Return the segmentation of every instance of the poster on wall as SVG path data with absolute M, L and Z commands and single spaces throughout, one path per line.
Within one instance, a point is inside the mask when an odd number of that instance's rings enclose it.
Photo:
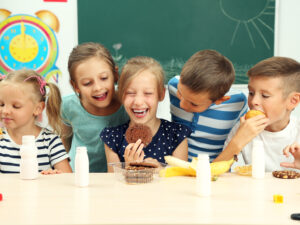
M 11 71 L 26 68 L 36 70 L 48 82 L 56 83 L 60 88 L 63 95 L 71 92 L 67 69 L 68 56 L 72 49 L 77 43 L 77 1 L 57 0 L 32 0 L 28 1 L 16 0 L 12 0 L 1 4 L 0 13 L 0 74 L 4 75 Z

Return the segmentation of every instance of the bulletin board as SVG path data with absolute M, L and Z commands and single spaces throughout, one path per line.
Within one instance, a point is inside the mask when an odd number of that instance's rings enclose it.
M 274 52 L 274 31 L 275 9 L 275 0 L 78 0 L 78 35 L 79 43 L 91 41 L 101 43 L 107 47 L 120 67 L 131 57 L 142 55 L 153 57 L 161 63 L 166 73 L 167 80 L 176 75 L 180 74 L 181 69 L 187 59 L 197 51 L 205 49 L 215 49 L 227 57 L 233 62 L 236 72 L 236 84 L 244 84 L 248 82 L 246 74 L 249 68 L 261 60 L 273 56 Z

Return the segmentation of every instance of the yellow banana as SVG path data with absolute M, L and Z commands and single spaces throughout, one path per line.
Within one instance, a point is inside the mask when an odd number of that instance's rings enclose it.
M 171 166 L 186 168 L 190 168 L 190 163 L 186 161 L 180 159 L 173 156 L 169 156 L 171 155 L 168 156 L 164 156 L 164 158 L 167 164 Z
M 182 176 L 196 176 L 196 171 L 191 168 L 174 167 L 168 167 L 160 171 L 160 173 L 159 173 L 161 177 L 165 177 Z
M 234 159 L 233 157 L 232 159 L 227 161 L 223 161 L 215 162 L 210 164 L 211 168 L 211 172 L 212 176 L 217 176 L 221 174 L 225 173 L 230 170 L 232 163 L 233 165 Z
M 172 167 L 168 167 L 160 171 L 160 176 L 164 177 L 181 176 L 196 176 L 196 171 L 198 159 L 195 157 L 192 158 L 192 162 L 190 163 L 172 156 L 165 156 L 165 161 Z M 211 170 L 211 174 L 212 178 L 214 178 L 228 171 L 236 158 L 236 157 L 233 158 L 227 161 L 222 161 L 211 163 L 210 164 Z
M 228 171 L 233 163 L 235 159 L 233 158 L 227 161 L 222 161 L 211 163 L 210 162 L 211 172 L 211 176 L 217 176 L 222 174 Z M 196 169 L 198 159 L 194 157 L 193 158 L 191 164 L 191 169 L 192 167 L 195 171 Z

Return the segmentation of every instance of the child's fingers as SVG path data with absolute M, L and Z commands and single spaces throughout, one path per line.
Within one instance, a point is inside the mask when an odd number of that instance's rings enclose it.
M 290 146 L 288 146 L 284 148 L 283 153 L 286 157 L 289 157 L 290 151 L 290 149 L 291 151 Z
M 61 171 L 56 169 L 52 170 L 54 169 L 47 169 L 49 170 L 45 170 L 40 173 L 44 175 L 59 174 L 63 172 Z
M 135 152 L 134 156 L 133 157 L 134 161 L 143 161 L 144 153 L 143 149 L 144 145 L 145 144 L 140 144 L 138 148 Z
M 139 161 L 143 161 L 145 156 L 144 151 L 142 151 L 140 155 Z
M 240 118 L 240 123 L 243 123 L 245 120 L 245 115 L 241 117 Z
M 124 157 L 125 161 L 130 161 L 129 158 L 132 148 L 134 144 L 135 143 L 130 143 L 130 145 L 129 143 L 125 149 L 124 153 Z
M 124 152 L 124 157 L 125 161 L 135 161 L 139 159 L 141 152 L 142 151 L 137 151 L 141 148 L 141 150 L 142 150 L 144 146 L 145 145 L 141 144 L 141 140 L 140 139 L 135 143 L 130 143 L 126 148 Z
M 293 163 L 284 162 L 280 163 L 280 166 L 288 168 L 295 168 L 294 163 Z

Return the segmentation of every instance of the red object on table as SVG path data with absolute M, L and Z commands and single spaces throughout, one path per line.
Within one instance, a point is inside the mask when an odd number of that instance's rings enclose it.
M 2 201 L 3 200 L 3 196 L 0 192 L 0 201 Z
M 67 2 L 67 0 L 44 0 L 44 2 Z

